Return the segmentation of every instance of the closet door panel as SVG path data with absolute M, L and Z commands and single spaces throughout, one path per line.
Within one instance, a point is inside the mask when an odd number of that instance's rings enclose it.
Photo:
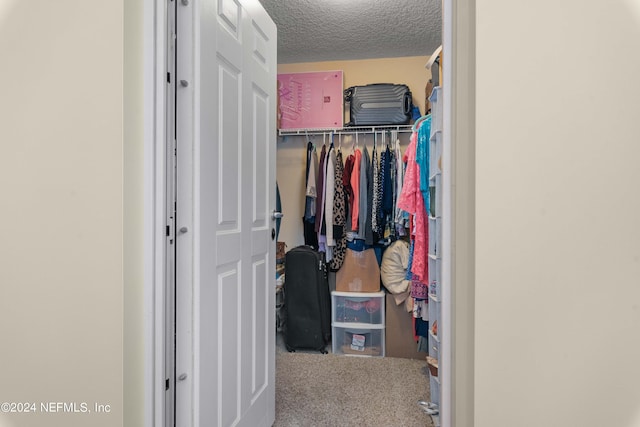
M 276 27 L 257 0 L 203 0 L 177 6 L 183 19 L 178 27 L 193 33 L 193 44 L 179 45 L 178 53 L 187 56 L 192 68 L 177 77 L 186 81 L 178 95 L 181 99 L 181 107 L 193 113 L 180 118 L 185 130 L 178 139 L 178 157 L 182 160 L 178 184 L 183 190 L 178 203 L 178 215 L 185 223 L 178 248 L 191 256 L 179 256 L 184 274 L 177 279 L 178 322 L 177 327 L 177 376 L 182 377 L 177 386 L 176 425 L 211 426 L 271 426 L 275 418 L 275 241 L 270 237 L 275 224 L 271 218 L 275 205 Z

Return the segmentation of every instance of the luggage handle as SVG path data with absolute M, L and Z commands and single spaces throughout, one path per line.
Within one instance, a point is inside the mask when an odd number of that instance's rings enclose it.
M 349 114 L 349 120 L 345 122 L 345 126 L 351 126 L 354 124 L 351 120 L 351 113 L 350 111 L 353 93 L 353 87 L 351 87 L 344 90 L 344 104 L 345 102 L 344 110 L 345 114 L 347 111 Z
M 410 114 L 411 110 L 412 102 L 412 98 L 410 94 L 411 93 L 405 93 L 404 100 L 404 114 L 406 115 Z
M 344 90 L 344 98 L 345 102 L 349 102 L 352 98 L 355 87 L 355 85 Z M 390 83 L 371 83 L 371 84 L 364 85 L 368 87 L 373 86 L 403 86 Z M 408 85 L 407 88 L 408 90 Z

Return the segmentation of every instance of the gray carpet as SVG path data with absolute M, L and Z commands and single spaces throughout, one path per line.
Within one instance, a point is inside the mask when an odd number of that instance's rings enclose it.
M 304 352 L 289 353 L 281 350 L 276 354 L 276 420 L 274 425 L 278 427 L 343 426 L 418 427 L 433 426 L 431 418 L 418 407 L 417 400 L 428 400 L 428 375 L 425 361 L 395 358 L 366 358 Z

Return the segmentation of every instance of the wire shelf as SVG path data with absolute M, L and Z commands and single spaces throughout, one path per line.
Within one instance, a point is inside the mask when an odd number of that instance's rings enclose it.
M 327 135 L 333 133 L 337 135 L 352 135 L 358 133 L 366 134 L 381 133 L 387 131 L 389 132 L 394 131 L 400 133 L 412 133 L 412 124 L 407 125 L 389 125 L 367 126 L 332 128 L 320 128 L 298 129 L 278 129 L 278 136 L 299 136 L 322 135 Z

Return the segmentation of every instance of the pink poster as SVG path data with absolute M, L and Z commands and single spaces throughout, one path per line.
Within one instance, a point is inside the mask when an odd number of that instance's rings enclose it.
M 343 124 L 343 71 L 329 71 L 327 72 L 313 72 L 278 74 L 279 109 L 278 113 L 279 129 L 341 128 Z

